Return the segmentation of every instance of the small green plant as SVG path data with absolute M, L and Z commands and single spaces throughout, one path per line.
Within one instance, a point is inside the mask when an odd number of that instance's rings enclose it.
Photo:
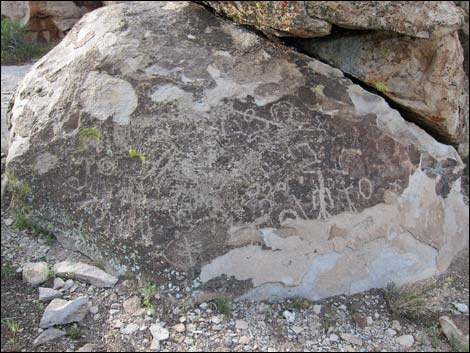
M 395 317 L 407 319 L 416 322 L 421 322 L 424 324 L 434 322 L 433 318 L 427 318 L 426 303 L 426 298 L 424 294 L 431 290 L 427 287 L 422 288 L 408 287 L 397 288 L 395 284 L 391 283 L 386 288 L 384 292 L 384 298 L 390 311 Z
M 323 97 L 324 95 L 324 85 L 320 84 L 319 84 L 315 86 L 311 89 L 315 94 L 316 94 Z
M 24 213 L 25 212 L 19 211 L 15 214 L 15 226 L 19 231 L 28 230 L 34 235 L 41 237 L 45 240 L 48 245 L 52 245 L 56 239 L 54 235 L 50 230 L 42 228 L 36 224 L 32 223 Z
M 384 56 L 388 56 L 391 52 L 391 49 L 386 47 L 382 49 L 382 53 Z
M 448 71 L 448 77 L 449 77 L 451 78 L 455 76 L 456 71 L 452 68 L 451 67 Z
M 85 128 L 80 131 L 79 138 L 82 143 L 86 140 L 86 139 L 91 138 L 95 139 L 98 143 L 101 143 L 102 141 L 102 135 L 99 129 L 95 127 L 91 128 Z
M 149 283 L 148 285 L 142 288 L 141 287 L 141 292 L 144 298 L 144 299 L 148 299 L 152 298 L 156 293 L 157 295 L 158 288 L 156 284 L 154 283 Z
M 7 18 L 2 18 L 1 23 L 1 65 L 12 64 L 18 64 L 26 62 L 34 58 L 44 55 L 53 45 L 44 45 L 28 43 L 27 38 L 27 29 L 21 25 L 18 21 L 13 21 Z
M 137 157 L 141 160 L 142 164 L 145 162 L 145 157 L 143 153 L 139 152 L 138 152 L 134 149 L 130 149 L 129 152 L 129 157 L 132 158 Z
M 304 309 L 308 309 L 310 306 L 310 305 L 309 301 L 303 298 L 299 297 L 294 297 L 292 300 L 292 305 L 295 310 L 300 311 Z
M 12 319 L 7 319 L 6 321 L 6 325 L 11 335 L 11 336 L 8 341 L 10 344 L 14 344 L 16 335 L 18 333 L 19 329 L 19 325 Z
M 48 279 L 52 279 L 52 281 L 55 277 L 55 273 L 53 269 L 50 269 L 48 273 Z
M 230 317 L 232 313 L 232 304 L 230 300 L 223 298 L 218 298 L 220 299 L 216 299 L 215 302 L 218 311 L 225 316 Z
M 20 211 L 15 214 L 15 226 L 18 230 L 22 231 L 23 230 L 29 229 L 30 226 L 29 221 L 25 214 L 22 212 Z
M 378 91 L 386 93 L 391 91 L 389 89 L 385 84 L 385 83 L 378 81 L 380 82 L 376 82 L 375 81 L 374 86 Z
M 70 338 L 74 340 L 78 340 L 81 338 L 82 334 L 82 333 L 81 329 L 77 326 L 71 326 L 67 328 L 66 329 L 66 333 Z
M 7 278 L 12 277 L 14 276 L 16 271 L 15 272 L 15 268 L 8 264 L 3 264 L 1 268 L 1 276 Z

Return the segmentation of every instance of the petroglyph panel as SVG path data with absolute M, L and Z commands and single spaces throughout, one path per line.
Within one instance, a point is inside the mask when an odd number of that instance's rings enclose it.
M 409 177 L 420 171 L 419 164 L 423 153 L 428 153 L 435 162 L 429 164 L 428 172 L 447 177 L 439 179 L 441 195 L 454 195 L 453 186 L 461 164 L 453 149 L 440 145 L 414 125 L 408 124 L 380 98 L 354 85 L 337 70 L 291 50 L 280 48 L 218 18 L 193 2 L 171 7 L 160 3 L 130 2 L 94 11 L 75 26 L 67 37 L 33 68 L 19 88 L 12 112 L 12 144 L 7 163 L 7 174 L 30 186 L 27 200 L 35 217 L 52 225 L 59 241 L 83 252 L 113 272 L 123 274 L 130 271 L 152 275 L 159 267 L 174 266 L 194 274 L 218 259 L 245 246 L 257 247 L 255 253 L 273 252 L 272 260 L 279 259 L 278 249 L 290 249 L 280 266 L 303 254 L 305 240 L 311 245 L 309 255 L 313 261 L 322 246 L 323 254 L 355 248 L 380 235 L 398 221 L 398 216 L 378 227 L 372 211 L 370 217 L 362 217 L 365 212 L 386 203 L 395 213 L 400 194 L 409 190 Z M 278 229 L 280 236 L 273 239 L 260 234 L 261 229 Z M 299 237 L 299 229 L 290 227 L 293 222 L 308 228 L 312 224 L 322 231 L 308 229 Z M 222 268 L 212 268 L 212 280 L 216 280 Z M 44 163 L 43 155 L 54 156 L 53 163 Z M 410 216 L 405 223 L 413 225 L 418 222 Z M 419 192 L 415 202 L 421 201 L 426 193 Z M 232 263 L 226 263 L 228 273 L 233 270 Z M 421 226 L 409 231 L 416 235 Z M 296 272 L 295 283 L 303 277 Z M 96 28 L 96 18 L 104 23 Z M 450 231 L 435 234 L 455 234 Z

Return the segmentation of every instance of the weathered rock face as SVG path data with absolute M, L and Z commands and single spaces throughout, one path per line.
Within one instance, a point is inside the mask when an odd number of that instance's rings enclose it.
M 266 1 L 200 1 L 219 13 L 241 24 L 253 26 L 270 35 L 293 37 L 311 38 L 324 36 L 331 33 L 332 24 L 344 28 L 364 30 L 374 30 L 398 33 L 418 38 L 430 38 L 452 33 L 460 29 L 464 20 L 463 14 L 451 3 L 443 1 L 417 1 L 413 2 L 401 1 Z
M 468 241 L 468 209 L 460 192 L 461 161 L 454 148 L 440 144 L 416 126 L 406 122 L 380 98 L 351 83 L 341 72 L 295 51 L 284 49 L 218 18 L 196 4 L 181 2 L 123 4 L 102 8 L 85 16 L 56 48 L 35 65 L 19 87 L 11 114 L 11 145 L 7 159 L 7 173 L 17 208 L 27 201 L 34 221 L 49 225 L 63 244 L 83 252 L 117 275 L 137 270 L 150 276 L 162 263 L 199 275 L 207 288 L 229 286 L 235 294 L 258 299 L 301 295 L 312 299 L 383 286 L 392 281 L 400 284 L 430 276 L 445 269 L 456 252 Z
M 314 41 L 297 41 L 298 46 L 304 51 L 323 60 L 373 87 L 414 115 L 413 120 L 419 123 L 447 142 L 458 144 L 466 141 L 468 134 L 464 111 L 468 104 L 468 95 L 465 91 L 465 74 L 463 68 L 464 57 L 458 34 L 454 33 L 435 39 L 422 39 L 392 35 L 371 33 L 358 35 L 354 34 Z
M 404 109 L 410 111 L 409 118 L 426 128 L 437 137 L 448 143 L 462 144 L 464 150 L 468 144 L 468 95 L 463 67 L 464 56 L 457 31 L 464 25 L 464 12 L 451 2 L 357 1 L 318 1 L 306 2 L 294 1 L 266 2 L 204 1 L 218 13 L 239 23 L 252 26 L 270 35 L 307 38 L 331 35 L 321 39 L 306 39 L 293 42 L 305 52 L 319 58 L 377 89 Z M 331 31 L 331 25 L 361 31 Z
M 21 24 L 26 25 L 34 41 L 45 41 L 47 42 L 61 38 L 84 14 L 101 6 L 102 6 L 102 1 L 3 1 L 2 6 L 1 15 L 20 22 Z

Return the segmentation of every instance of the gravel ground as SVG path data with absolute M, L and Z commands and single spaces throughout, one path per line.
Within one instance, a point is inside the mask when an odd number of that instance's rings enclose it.
M 56 242 L 52 244 L 26 231 L 20 232 L 14 229 L 13 219 L 4 214 L 2 218 L 1 244 L 2 248 L 1 315 L 2 319 L 1 336 L 2 351 L 75 351 L 86 344 L 93 344 L 96 351 L 149 351 L 152 343 L 151 325 L 157 323 L 168 330 L 168 338 L 160 341 L 160 351 L 390 351 L 444 351 L 453 349 L 440 332 L 437 317 L 443 314 L 459 314 L 454 303 L 468 303 L 468 258 L 468 249 L 463 251 L 444 275 L 421 283 L 413 287 L 418 296 L 422 296 L 425 306 L 418 306 L 404 315 L 407 300 L 387 301 L 385 291 L 373 290 L 348 297 L 340 296 L 317 302 L 310 302 L 299 298 L 275 303 L 257 302 L 232 302 L 222 299 L 195 304 L 194 296 L 198 289 L 198 281 L 187 281 L 186 274 L 168 270 L 161 272 L 156 288 L 135 279 L 121 279 L 114 288 L 104 289 L 76 281 L 71 290 L 64 291 L 62 299 L 72 299 L 84 295 L 90 297 L 91 311 L 82 323 L 63 326 L 68 335 L 34 348 L 31 344 L 41 331 L 38 325 L 47 303 L 38 302 L 38 288 L 33 288 L 22 282 L 21 267 L 26 261 L 45 261 L 51 266 L 64 259 L 92 263 L 82 255 L 65 249 Z M 134 296 L 140 300 L 140 306 L 126 311 L 123 303 Z M 53 273 L 51 275 L 43 287 L 52 287 Z M 8 327 L 7 320 L 16 324 L 14 331 Z M 410 347 L 401 345 L 408 340 L 413 343 Z

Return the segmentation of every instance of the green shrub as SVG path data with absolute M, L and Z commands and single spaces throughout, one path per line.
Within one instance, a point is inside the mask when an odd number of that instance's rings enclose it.
M 41 56 L 51 49 L 51 44 L 46 44 L 42 45 L 38 44 L 32 44 L 27 42 L 26 37 L 27 31 L 25 27 L 22 27 L 18 21 L 13 21 L 7 18 L 3 18 L 1 21 L 1 65 L 10 64 L 17 64 L 24 63 L 30 60 Z

